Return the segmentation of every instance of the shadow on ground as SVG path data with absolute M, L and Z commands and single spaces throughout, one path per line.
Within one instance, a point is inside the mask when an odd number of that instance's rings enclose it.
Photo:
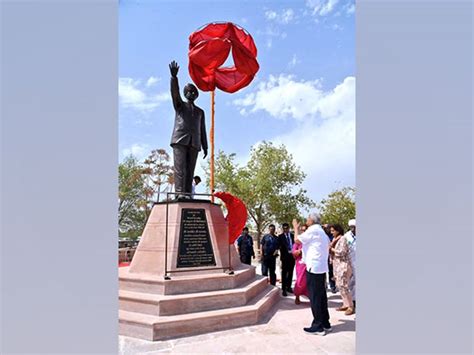
M 298 305 L 295 304 L 295 298 L 292 294 L 287 297 L 280 296 L 281 298 L 280 302 L 278 303 L 281 310 L 282 309 L 288 310 L 295 309 L 299 309 L 307 307 L 310 307 L 310 301 L 305 297 L 301 297 L 300 300 L 301 303 Z M 328 308 L 337 308 L 343 305 L 339 295 L 332 295 L 328 297 Z
M 308 309 L 308 312 L 311 312 L 310 307 L 310 303 L 308 299 L 304 297 L 301 297 L 301 302 L 299 305 L 295 304 L 295 298 L 292 294 L 287 297 L 280 296 L 280 299 L 260 321 L 256 325 L 266 324 L 271 320 L 278 311 L 295 310 L 304 309 Z M 355 320 L 347 319 L 339 319 L 338 324 L 332 325 L 333 332 L 351 331 L 355 331 Z M 329 308 L 333 308 L 335 312 L 335 308 L 342 306 L 342 303 L 339 295 L 332 295 L 328 297 L 328 304 Z M 336 299 L 339 301 L 332 301 Z
M 335 333 L 345 331 L 355 331 L 355 326 L 356 322 L 355 320 L 347 319 L 341 319 L 339 324 L 332 325 L 333 332 Z

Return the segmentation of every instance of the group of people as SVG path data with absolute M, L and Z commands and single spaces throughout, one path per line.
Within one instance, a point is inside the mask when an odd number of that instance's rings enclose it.
M 268 228 L 268 233 L 264 235 L 260 242 L 260 255 L 263 275 L 269 277 L 269 281 L 272 285 L 276 285 L 276 260 L 279 254 L 281 263 L 281 279 L 282 295 L 286 297 L 290 293 L 295 293 L 295 304 L 300 304 L 300 295 L 309 298 L 314 319 L 310 327 L 303 329 L 309 333 L 323 335 L 331 330 L 326 291 L 328 287 L 333 293 L 340 292 L 343 303 L 337 310 L 343 312 L 347 315 L 355 314 L 355 260 L 356 238 L 356 224 L 355 219 L 350 220 L 348 224 L 349 229 L 346 233 L 340 224 L 328 225 L 321 225 L 321 219 L 318 213 L 313 213 L 308 216 L 305 224 L 301 225 L 293 219 L 293 232 L 290 231 L 290 226 L 287 222 L 282 225 L 282 233 L 277 236 L 275 225 L 271 224 Z M 246 226 L 237 241 L 237 246 L 240 256 L 241 262 L 250 265 L 252 260 L 255 256 L 253 240 Z M 292 289 L 293 272 L 296 268 L 296 282 Z

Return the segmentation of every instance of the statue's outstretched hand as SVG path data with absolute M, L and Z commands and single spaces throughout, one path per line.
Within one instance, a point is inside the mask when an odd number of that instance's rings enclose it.
M 205 159 L 206 158 L 208 153 L 207 149 L 202 150 L 204 151 L 204 154 L 203 159 Z
M 169 66 L 172 77 L 176 77 L 178 73 L 179 69 L 179 67 L 176 61 L 172 61 Z

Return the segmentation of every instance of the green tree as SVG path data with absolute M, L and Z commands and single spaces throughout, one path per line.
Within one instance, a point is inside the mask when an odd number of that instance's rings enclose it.
M 333 191 L 317 205 L 321 213 L 321 218 L 323 223 L 332 224 L 339 224 L 346 229 L 347 227 L 348 221 L 356 216 L 355 195 L 355 187 L 343 187 L 343 188 Z
M 238 197 L 246 204 L 250 220 L 254 225 L 257 231 L 258 240 L 260 240 L 262 233 L 271 222 L 290 222 L 294 218 L 299 218 L 301 209 L 307 209 L 315 204 L 306 196 L 306 191 L 300 187 L 306 175 L 294 163 L 292 157 L 284 145 L 276 146 L 268 142 L 264 142 L 252 148 L 249 161 L 245 166 L 239 166 L 235 161 L 235 154 L 228 155 L 221 151 L 217 155 L 215 166 L 215 190 L 229 192 Z M 207 169 L 208 184 L 209 186 L 209 169 Z
M 142 230 L 145 217 L 143 209 L 146 204 L 145 181 L 145 177 L 143 173 L 143 167 L 136 158 L 131 155 L 125 158 L 123 162 L 119 164 L 118 173 L 119 171 L 118 211 L 119 233 L 122 236 L 138 236 Z
M 125 158 L 123 162 L 119 164 L 119 205 L 118 209 L 119 221 L 119 236 L 135 237 L 141 234 L 152 208 L 154 203 L 160 201 L 160 194 L 166 190 L 171 191 L 173 184 L 173 169 L 170 163 L 170 155 L 163 149 L 154 149 L 150 154 L 143 162 L 139 162 L 138 159 L 131 155 Z

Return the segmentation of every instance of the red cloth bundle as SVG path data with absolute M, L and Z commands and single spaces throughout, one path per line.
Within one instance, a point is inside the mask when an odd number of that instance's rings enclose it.
M 225 219 L 228 221 L 229 235 L 229 244 L 233 244 L 240 235 L 242 231 L 246 224 L 247 218 L 247 210 L 245 204 L 241 200 L 229 193 L 225 192 L 217 192 L 213 194 L 225 203 L 228 213 Z
M 235 92 L 248 85 L 253 79 L 259 68 L 256 58 L 257 54 L 257 49 L 251 35 L 241 27 L 231 23 L 212 23 L 207 25 L 203 28 L 191 34 L 189 38 L 189 72 L 192 79 L 198 88 L 203 91 L 214 91 L 216 87 L 226 92 L 231 93 Z M 230 67 L 221 67 L 226 60 L 231 49 L 234 62 L 234 66 Z

